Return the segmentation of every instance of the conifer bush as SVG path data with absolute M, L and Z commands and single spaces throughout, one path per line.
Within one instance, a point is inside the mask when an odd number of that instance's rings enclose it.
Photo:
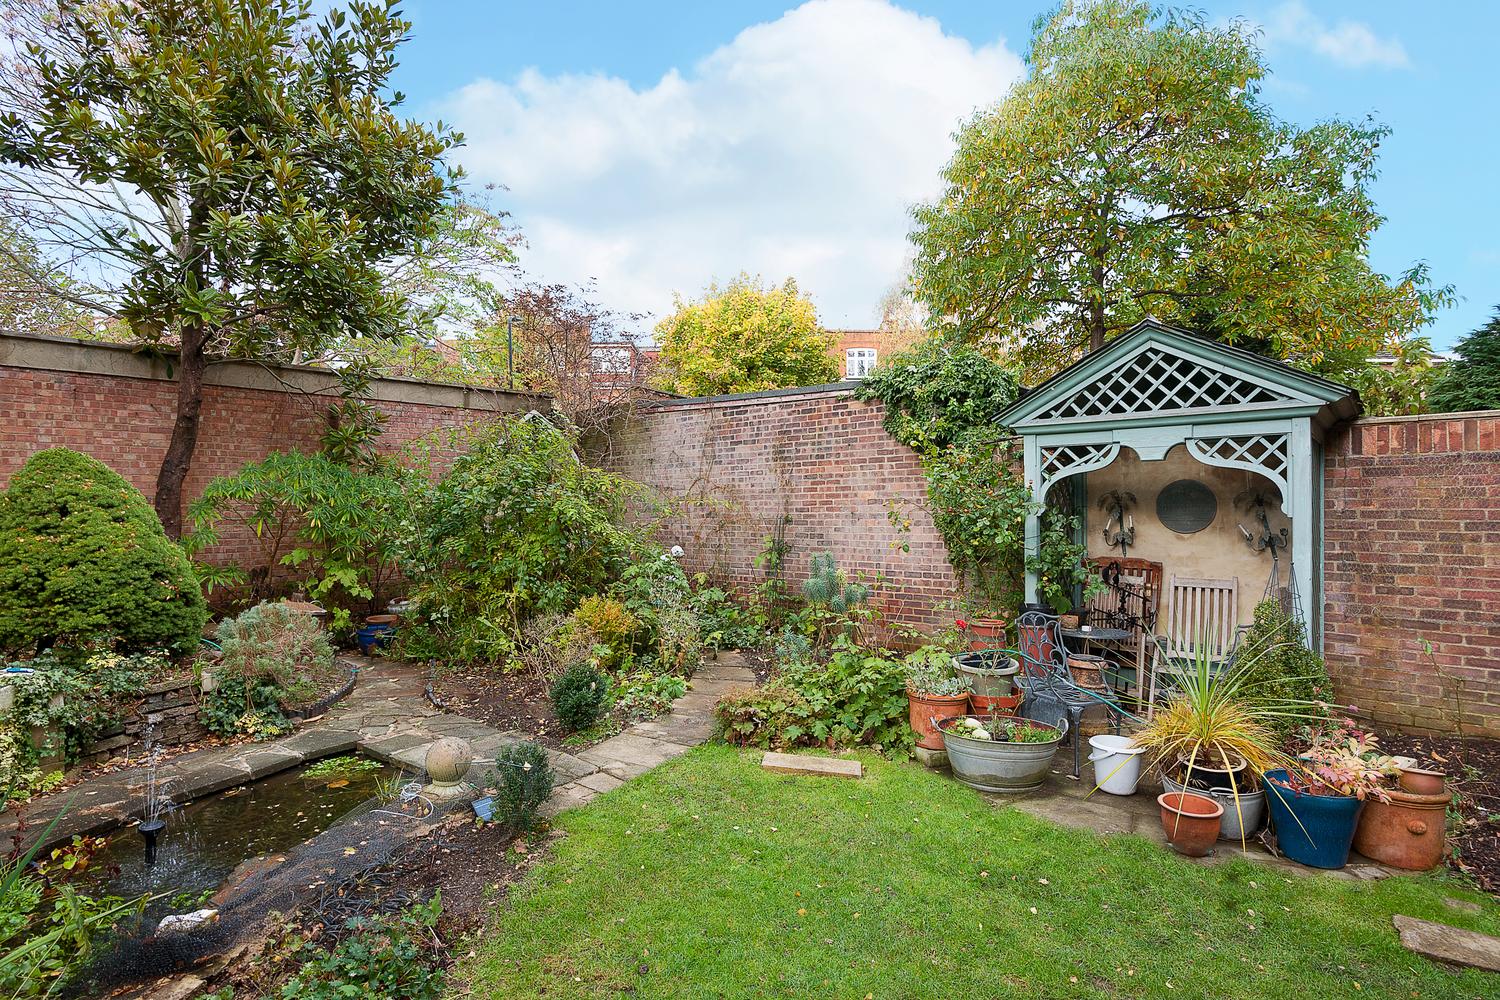
M 61 447 L 34 453 L 0 496 L 0 648 L 18 652 L 103 639 L 129 650 L 152 648 L 192 649 L 207 617 L 207 606 L 186 554 L 166 534 L 153 508 L 137 489 L 99 460 Z

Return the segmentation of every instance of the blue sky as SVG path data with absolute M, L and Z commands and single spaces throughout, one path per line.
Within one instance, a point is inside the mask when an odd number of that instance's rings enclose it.
M 674 292 L 689 296 L 744 269 L 777 280 L 792 274 L 813 297 L 827 326 L 872 326 L 881 294 L 899 279 L 906 259 L 907 207 L 934 192 L 957 123 L 974 109 L 995 102 L 1022 72 L 1020 58 L 1041 3 L 815 0 L 809 3 L 406 0 L 415 28 L 396 78 L 412 112 L 452 121 L 471 138 L 458 157 L 478 183 L 503 184 L 495 203 L 511 212 L 526 241 L 521 262 L 531 276 L 550 281 L 594 281 L 606 306 L 649 313 L 642 330 L 671 308 Z M 1244 2 L 1196 4 L 1218 19 L 1239 16 L 1264 28 L 1262 43 L 1273 72 L 1263 94 L 1279 115 L 1299 123 L 1372 115 L 1395 130 L 1383 149 L 1375 199 L 1388 220 L 1375 239 L 1371 260 L 1391 275 L 1422 259 L 1463 298 L 1428 331 L 1440 349 L 1483 322 L 1500 302 L 1500 97 L 1494 45 L 1500 34 L 1500 3 Z

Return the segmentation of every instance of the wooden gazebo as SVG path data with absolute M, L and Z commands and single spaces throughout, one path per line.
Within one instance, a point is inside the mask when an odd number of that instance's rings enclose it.
M 1150 318 L 1021 397 L 999 419 L 1023 439 L 1025 475 L 1039 511 L 1058 482 L 1110 466 L 1125 448 L 1133 451 L 1142 463 L 1158 462 L 1179 445 L 1203 465 L 1248 470 L 1276 484 L 1291 530 L 1289 578 L 1314 649 L 1321 645 L 1322 571 L 1323 439 L 1329 428 L 1361 412 L 1355 391 L 1255 354 L 1206 339 Z M 1039 513 L 1032 513 L 1026 524 L 1027 601 L 1037 601 L 1037 579 L 1030 567 L 1040 543 Z

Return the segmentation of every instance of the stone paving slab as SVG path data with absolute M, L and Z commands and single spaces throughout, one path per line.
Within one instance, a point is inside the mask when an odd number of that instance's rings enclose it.
M 1467 930 L 1397 914 L 1392 917 L 1403 946 L 1428 958 L 1449 964 L 1470 967 L 1493 972 L 1500 972 L 1500 937 Z

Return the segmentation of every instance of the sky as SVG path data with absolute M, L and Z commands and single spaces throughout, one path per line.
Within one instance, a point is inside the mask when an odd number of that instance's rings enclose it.
M 598 301 L 614 310 L 649 314 L 636 325 L 644 333 L 682 297 L 691 298 L 743 271 L 776 282 L 793 275 L 830 328 L 873 327 L 882 295 L 901 280 L 909 255 L 910 206 L 935 195 L 956 127 L 973 112 L 996 103 L 1025 71 L 1021 57 L 1043 2 L 944 2 L 865 0 L 662 2 L 405 0 L 414 28 L 395 78 L 411 114 L 452 123 L 468 140 L 454 155 L 476 187 L 496 184 L 492 204 L 509 212 L 523 239 L 520 264 L 531 279 L 596 284 Z M 1372 265 L 1391 276 L 1422 260 L 1461 297 L 1426 331 L 1440 350 L 1483 323 L 1500 303 L 1500 85 L 1495 68 L 1500 2 L 1201 2 L 1211 18 L 1256 24 L 1271 71 L 1262 95 L 1280 117 L 1305 125 L 1331 117 L 1379 120 L 1394 130 L 1382 148 L 1374 199 L 1387 220 L 1371 244 Z

